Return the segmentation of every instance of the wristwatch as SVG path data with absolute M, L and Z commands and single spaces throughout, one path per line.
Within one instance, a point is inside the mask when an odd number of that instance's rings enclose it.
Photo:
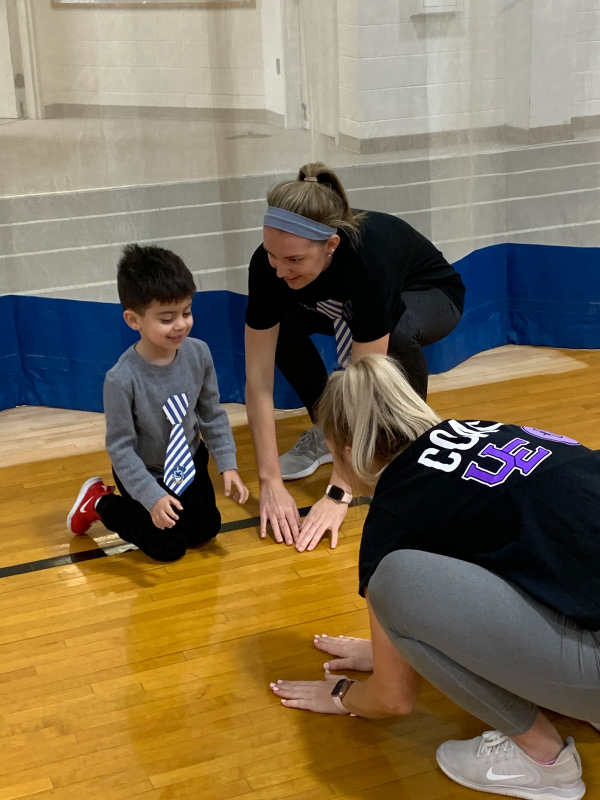
M 342 488 L 332 484 L 327 487 L 325 494 L 329 497 L 335 501 L 349 504 L 352 500 L 352 494 L 345 492 Z
M 342 701 L 350 687 L 355 681 L 345 678 L 343 678 L 337 682 L 331 693 L 332 700 L 340 712 L 347 714 L 352 713 L 344 706 Z

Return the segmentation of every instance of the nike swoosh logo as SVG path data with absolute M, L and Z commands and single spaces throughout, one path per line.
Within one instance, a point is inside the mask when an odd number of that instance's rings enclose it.
M 492 767 L 490 767 L 487 772 L 486 776 L 488 780 L 506 780 L 522 778 L 527 777 L 521 774 L 511 775 L 507 775 L 505 774 L 499 775 L 494 772 Z
M 85 513 L 86 508 L 89 504 L 89 503 L 93 501 L 93 498 L 91 498 L 82 505 L 80 509 L 80 513 Z

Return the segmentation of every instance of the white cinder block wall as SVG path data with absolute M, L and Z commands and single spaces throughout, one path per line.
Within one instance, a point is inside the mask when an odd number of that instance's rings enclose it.
M 527 24 L 518 26 L 513 5 L 502 0 L 456 0 L 456 14 L 423 16 L 423 0 L 338 0 L 340 19 L 340 132 L 359 140 L 488 127 L 507 124 L 525 128 L 569 123 L 572 118 L 600 115 L 600 0 L 530 0 L 518 4 Z M 350 13 L 340 13 L 345 6 Z
M 583 117 L 600 115 L 600 0 L 577 0 L 577 9 L 574 14 L 572 53 L 573 66 L 572 87 L 572 108 L 571 112 L 573 117 Z
M 202 10 L 198 9 L 128 10 L 53 9 L 47 0 L 34 3 L 44 106 L 59 103 L 75 104 L 210 108 L 265 109 L 265 76 L 263 56 L 263 20 L 259 9 L 238 9 Z
M 456 15 L 421 17 L 422 0 L 357 0 L 356 20 L 350 24 L 345 20 L 340 26 L 340 71 L 341 131 L 347 135 L 363 138 L 398 136 L 499 125 L 504 123 L 503 28 L 497 22 L 502 0 L 460 0 Z
M 262 30 L 263 63 L 264 67 L 264 86 L 265 106 L 267 110 L 283 116 L 285 111 L 283 72 L 283 52 L 282 31 L 281 0 L 261 0 L 260 7 Z M 279 63 L 279 71 L 276 67 Z
M 525 128 L 568 123 L 570 118 L 600 115 L 600 0 L 526 0 L 516 5 L 503 0 L 456 0 L 457 14 L 422 16 L 424 0 L 337 0 L 338 28 L 340 134 L 360 140 L 509 125 Z M 297 119 L 299 110 L 286 108 L 284 74 L 286 65 L 282 33 L 282 4 L 293 0 L 258 0 L 256 9 L 74 10 L 52 8 L 49 0 L 34 3 L 44 105 L 63 104 L 243 109 L 262 109 Z M 518 10 L 529 20 L 525 27 L 516 25 L 520 38 L 511 27 Z M 550 6 L 563 12 L 547 13 Z
M 18 116 L 10 46 L 9 23 L 7 11 L 6 0 L 0 0 L 0 118 L 15 118 Z

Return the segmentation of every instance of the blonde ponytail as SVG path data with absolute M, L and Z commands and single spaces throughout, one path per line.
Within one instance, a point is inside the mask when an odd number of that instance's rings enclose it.
M 383 469 L 401 452 L 420 436 L 441 421 L 437 414 L 426 404 L 412 388 L 394 360 L 384 355 L 372 354 L 364 356 L 341 372 L 332 375 L 318 404 L 317 420 L 339 456 L 348 445 L 352 448 L 352 469 L 359 480 L 373 487 Z
M 358 243 L 360 236 L 360 224 L 365 215 L 364 213 L 355 215 L 352 210 L 342 183 L 334 172 L 321 162 L 307 164 L 300 168 L 297 179 L 280 183 L 270 189 L 267 199 L 268 205 L 296 213 L 331 227 L 340 229 L 347 233 L 354 242 Z

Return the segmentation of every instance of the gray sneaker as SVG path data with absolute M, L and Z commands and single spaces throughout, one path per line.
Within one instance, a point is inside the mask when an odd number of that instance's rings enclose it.
M 581 762 L 572 738 L 567 738 L 567 743 L 554 764 L 546 766 L 538 763 L 528 756 L 513 740 L 497 731 L 488 731 L 473 739 L 465 741 L 452 740 L 440 745 L 436 755 L 438 764 L 445 774 L 457 783 L 476 790 L 534 800 L 578 800 L 585 795 L 585 785 L 581 779 Z
M 333 462 L 333 458 L 326 445 L 324 435 L 320 428 L 313 425 L 310 429 L 303 431 L 299 439 L 291 449 L 280 457 L 280 464 L 283 480 L 293 480 L 306 477 L 314 473 L 320 465 Z

